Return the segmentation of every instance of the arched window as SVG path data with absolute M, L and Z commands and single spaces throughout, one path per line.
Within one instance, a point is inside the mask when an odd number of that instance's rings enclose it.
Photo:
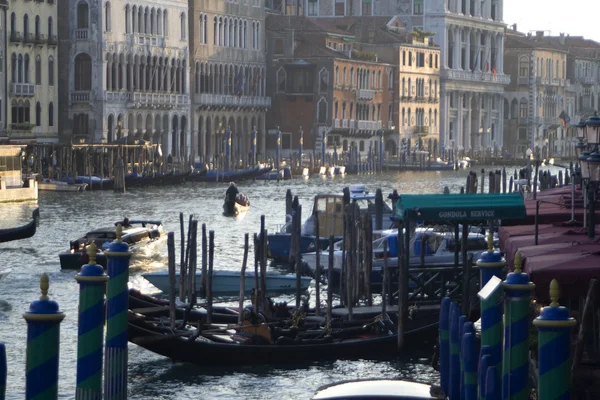
M 24 59 L 24 81 L 22 82 L 28 83 L 30 82 L 29 75 L 29 54 L 25 54 Z
M 168 14 L 167 10 L 164 10 L 163 17 L 163 28 L 164 36 L 167 37 L 168 37 L 169 28 L 168 27 Z
M 260 45 L 260 22 L 257 22 L 256 29 L 256 50 L 260 50 L 261 46 Z
M 35 81 L 36 85 L 41 85 L 41 74 L 42 76 L 41 67 L 41 59 L 40 55 L 37 55 L 35 59 Z
M 199 43 L 204 43 L 205 38 L 204 23 L 204 15 L 202 14 L 200 14 L 199 19 Z
M 41 32 L 40 31 L 40 18 L 41 17 L 37 16 L 35 18 L 35 37 L 36 39 L 40 39 Z
M 207 20 L 207 16 L 208 15 L 204 14 L 203 19 L 203 36 L 204 40 L 203 43 L 206 44 L 208 43 L 208 33 Z
M 326 123 L 327 121 L 327 103 L 325 99 L 321 99 L 318 104 L 318 123 Z
M 53 21 L 52 17 L 49 17 L 48 20 L 48 40 L 52 40 L 53 34 Z
M 18 57 L 18 68 L 17 66 L 18 72 L 18 77 L 17 82 L 21 83 L 25 82 L 23 80 L 23 58 L 21 54 L 19 54 Z
M 328 71 L 324 68 L 320 70 L 319 77 L 319 89 L 321 92 L 325 92 L 328 90 L 329 84 L 329 76 Z
M 86 53 L 80 53 L 75 57 L 74 82 L 74 90 L 91 90 L 92 70 L 92 66 L 91 57 Z
M 105 30 L 106 32 L 110 32 L 111 30 L 111 6 L 110 2 L 106 2 L 105 7 Z
M 48 112 L 48 125 L 50 126 L 54 126 L 54 109 L 53 102 L 51 102 L 49 103 Z
M 521 57 L 519 60 L 519 76 L 522 77 L 528 77 L 529 75 L 529 59 L 526 57 Z
M 53 86 L 54 84 L 54 60 L 53 56 L 49 56 L 48 61 L 48 84 L 49 86 Z
M 185 13 L 181 13 L 180 18 L 180 36 L 182 40 L 186 39 L 186 30 L 187 32 L 186 25 L 186 20 Z
M 277 91 L 281 92 L 285 92 L 286 88 L 286 73 L 284 69 L 280 68 L 277 73 Z
M 28 14 L 25 14 L 23 18 L 23 30 L 24 38 L 27 38 L 29 33 L 29 21 Z
M 13 83 L 17 82 L 18 71 L 17 62 L 17 57 L 15 53 L 12 53 L 11 60 L 11 69 L 12 81 Z
M 11 15 L 11 35 L 16 33 L 16 14 L 13 12 Z
M 218 44 L 218 20 L 216 16 L 214 17 L 213 28 L 213 44 L 216 45 Z
M 84 1 L 82 1 L 78 3 L 77 8 L 77 29 L 87 29 L 89 26 L 89 16 L 88 3 Z
M 37 102 L 36 105 L 36 126 L 41 126 L 41 106 L 40 102 Z

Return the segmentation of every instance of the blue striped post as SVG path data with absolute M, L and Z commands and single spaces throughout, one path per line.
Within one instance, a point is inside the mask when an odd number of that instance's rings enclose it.
M 465 333 L 462 340 L 462 344 L 464 363 L 463 384 L 461 388 L 464 400 L 477 400 L 477 369 L 479 349 L 474 330 L 469 329 L 469 332 Z M 470 321 L 466 324 L 472 324 Z
M 4 343 L 0 343 L 0 400 L 5 400 L 6 389 L 7 375 L 7 368 L 6 349 Z
M 448 381 L 449 383 L 450 345 L 449 329 L 450 321 L 450 309 L 451 299 L 448 297 L 444 297 L 441 303 L 440 316 L 439 337 L 440 359 L 440 384 L 444 392 L 445 393 L 449 393 Z
M 459 338 L 459 328 L 458 324 L 460 311 L 456 303 L 452 302 L 450 308 L 451 313 L 450 328 L 450 375 L 448 396 L 450 400 L 459 400 L 460 392 L 460 375 Z
M 571 399 L 572 382 L 570 352 L 570 335 L 572 328 L 576 325 L 576 321 L 570 317 L 568 309 L 559 305 L 559 286 L 557 281 L 553 280 L 550 285 L 550 293 L 551 305 L 543 308 L 539 316 L 532 322 L 538 330 L 538 400 L 567 400 Z
M 478 400 L 485 400 L 485 393 L 486 383 L 487 371 L 490 365 L 490 350 L 489 346 L 482 346 L 480 351 L 480 355 L 478 369 Z
M 96 262 L 96 246 L 93 242 L 88 247 L 89 263 L 83 266 L 80 272 L 75 278 L 80 286 L 77 363 L 77 383 L 75 396 L 77 400 L 100 400 L 102 396 L 102 366 L 104 311 L 104 294 L 108 277 L 104 272 L 104 268 Z
M 459 393 L 459 397 L 461 400 L 464 399 L 464 387 L 463 389 L 464 379 L 464 350 L 462 346 L 463 340 L 464 330 L 464 326 L 467 321 L 467 317 L 464 315 L 460 315 L 458 323 L 459 331 L 458 339 L 459 347 L 459 352 L 460 374 Z
M 107 286 L 106 327 L 105 365 L 104 384 L 104 395 L 106 399 L 119 400 L 127 398 L 127 369 L 128 355 L 127 351 L 128 339 L 127 333 L 128 321 L 128 297 L 129 261 L 131 254 L 128 245 L 121 240 L 122 227 L 119 223 L 116 231 L 117 239 L 110 244 L 108 250 L 104 253 L 107 257 L 108 262 L 107 266 L 109 278 Z
M 487 369 L 486 378 L 486 383 L 485 400 L 499 400 L 501 396 L 500 395 L 500 391 L 501 389 L 498 383 L 498 370 L 495 366 L 491 366 Z
M 490 230 L 488 237 L 488 251 L 482 253 L 481 258 L 477 260 L 476 264 L 480 270 L 480 288 L 483 288 L 491 278 L 492 276 L 496 276 L 502 278 L 503 271 L 506 265 L 506 261 L 498 251 L 494 251 L 493 242 L 493 232 Z
M 513 273 L 509 273 L 503 284 L 505 295 L 504 336 L 503 375 L 503 400 L 529 400 L 528 373 L 529 366 L 528 357 L 529 353 L 528 349 L 530 298 L 535 285 L 529 279 L 529 275 L 521 272 L 522 258 L 520 252 L 515 253 L 515 267 Z
M 26 400 L 49 400 L 58 398 L 58 373 L 59 359 L 60 325 L 65 316 L 59 309 L 59 305 L 48 297 L 49 279 L 47 274 L 43 273 L 40 279 L 41 299 L 32 302 L 28 311 L 22 315 L 27 323 L 26 377 Z

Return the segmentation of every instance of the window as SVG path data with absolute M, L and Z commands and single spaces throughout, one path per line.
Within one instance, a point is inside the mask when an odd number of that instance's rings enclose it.
M 371 16 L 372 14 L 372 0 L 362 0 L 362 15 L 365 16 Z
M 416 60 L 417 66 L 418 67 L 424 67 L 425 65 L 425 54 L 421 52 L 419 52 L 418 51 Z
M 42 109 L 41 111 L 41 106 L 40 102 L 37 102 L 36 107 L 36 126 L 41 126 L 41 115 Z
M 28 83 L 30 82 L 29 75 L 29 54 L 25 54 L 24 61 L 24 81 L 22 82 Z
M 41 85 L 41 78 L 42 74 L 41 69 L 41 59 L 40 55 L 37 55 L 35 61 L 35 81 L 36 85 Z
M 345 14 L 345 0 L 335 0 L 335 16 L 344 16 Z
M 520 118 L 527 118 L 527 113 L 528 115 L 527 108 L 527 101 L 523 99 L 522 99 L 520 103 L 520 110 L 519 114 Z
M 402 65 L 404 65 L 405 67 L 406 63 L 406 52 L 404 49 L 402 52 Z
M 29 19 L 27 14 L 25 14 L 23 20 L 23 28 L 24 38 L 28 38 L 27 37 L 29 33 Z
M 318 14 L 318 1 L 316 0 L 308 0 L 308 16 L 317 16 Z
M 54 126 L 54 109 L 53 102 L 51 102 L 49 103 L 48 112 L 48 125 L 50 126 Z
M 110 32 L 111 30 L 111 6 L 110 2 L 107 2 L 105 5 L 105 30 L 106 32 Z
M 80 53 L 75 57 L 74 82 L 74 86 L 75 90 L 91 90 L 92 69 L 92 65 L 91 58 L 87 53 Z
M 292 68 L 287 77 L 287 84 L 286 88 L 288 93 L 312 94 L 314 90 L 313 88 L 314 76 L 314 72 L 307 68 Z
M 286 73 L 284 69 L 280 68 L 277 73 L 277 91 L 281 92 L 285 92 L 286 84 Z
M 318 123 L 326 123 L 327 119 L 327 102 L 323 99 L 321 99 L 318 104 L 318 108 L 317 112 L 318 116 Z
M 12 102 L 11 107 L 12 123 L 22 123 L 30 121 L 30 105 L 28 99 L 24 102 L 13 99 Z
M 38 16 L 36 16 L 35 21 L 35 38 L 38 39 L 39 39 L 41 34 L 40 29 L 40 17 Z
M 48 40 L 51 40 L 53 35 L 53 22 L 52 17 L 49 17 L 48 20 Z
M 48 84 L 49 86 L 53 86 L 54 84 L 54 60 L 52 56 L 50 56 L 48 60 Z
M 415 15 L 422 15 L 423 13 L 423 0 L 414 0 L 414 4 L 413 13 Z
M 284 53 L 284 40 L 281 38 L 275 38 L 274 41 L 274 54 L 277 55 L 283 55 Z
M 89 26 L 88 6 L 87 2 L 83 1 L 82 1 L 78 3 L 77 8 L 77 29 L 87 29 Z
M 412 52 L 409 52 L 408 55 L 408 65 L 411 66 L 412 66 Z
M 186 30 L 187 32 L 186 25 L 186 18 L 185 13 L 181 13 L 180 18 L 180 36 L 181 40 L 185 40 L 186 38 Z
M 11 15 L 11 34 L 14 34 L 16 31 L 16 16 L 14 12 Z
M 319 91 L 322 92 L 326 92 L 328 89 L 329 84 L 328 71 L 324 68 L 320 71 L 319 76 Z
M 438 68 L 438 56 L 440 55 L 436 54 L 435 57 L 435 68 Z
M 530 76 L 529 75 L 529 62 L 528 58 L 524 57 L 523 57 L 519 59 L 519 76 L 524 77 Z

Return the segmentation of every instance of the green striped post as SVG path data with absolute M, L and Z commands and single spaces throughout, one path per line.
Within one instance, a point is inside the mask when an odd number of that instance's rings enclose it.
M 439 333 L 440 359 L 440 383 L 444 393 L 448 393 L 449 389 L 448 387 L 449 375 L 450 353 L 450 335 L 449 331 L 450 323 L 450 309 L 451 299 L 448 297 L 443 297 L 441 304 L 440 314 Z
M 557 281 L 553 280 L 550 285 L 550 291 L 551 305 L 543 308 L 540 315 L 532 322 L 538 330 L 538 400 L 571 400 L 572 385 L 570 347 L 570 335 L 572 328 L 576 325 L 576 321 L 570 317 L 568 309 L 558 304 L 559 293 L 559 286 Z
M 463 345 L 464 327 L 467 321 L 467 317 L 464 315 L 460 315 L 458 323 L 459 329 L 458 344 L 459 342 L 459 352 L 460 372 L 460 376 L 459 397 L 460 399 L 464 399 L 464 352 Z
M 459 352 L 460 348 L 459 333 L 459 317 L 460 311 L 458 306 L 456 303 L 452 302 L 450 306 L 450 365 L 449 370 L 450 372 L 448 385 L 449 389 L 448 396 L 450 400 L 459 400 L 460 394 L 460 373 L 461 375 L 460 366 L 460 357 Z
M 128 323 L 128 299 L 129 261 L 131 253 L 127 244 L 121 241 L 122 227 L 117 225 L 117 239 L 111 243 L 105 254 L 108 260 L 107 266 L 109 278 L 107 286 L 106 316 L 107 314 L 106 329 L 105 364 L 104 387 L 104 398 L 114 400 L 125 400 L 127 396 L 127 369 L 128 355 L 127 351 L 128 339 L 127 333 Z
M 49 279 L 47 274 L 43 273 L 40 279 L 40 287 L 42 294 L 40 299 L 32 302 L 28 311 L 22 315 L 27 323 L 26 375 L 26 383 L 25 394 L 27 400 L 45 400 L 58 399 L 58 373 L 59 359 L 60 325 L 65 316 L 59 309 L 58 304 L 47 296 L 49 285 Z
M 77 373 L 76 400 L 100 400 L 102 396 L 102 365 L 104 317 L 104 296 L 106 284 L 108 277 L 104 272 L 104 268 L 96 262 L 96 246 L 93 242 L 88 248 L 89 263 L 83 266 L 80 272 L 75 278 L 80 286 L 78 335 L 77 362 Z
M 505 295 L 504 334 L 503 373 L 503 400 L 529 400 L 528 373 L 529 366 L 528 357 L 528 347 L 530 299 L 535 286 L 529 279 L 529 275 L 521 272 L 522 258 L 519 251 L 515 255 L 515 267 L 513 273 L 509 273 L 503 284 Z
M 462 386 L 462 399 L 467 400 L 477 400 L 477 371 L 479 350 L 479 346 L 476 339 L 472 321 L 465 324 L 465 333 L 462 339 L 462 348 L 463 352 L 462 356 L 464 360 L 464 366 Z M 470 323 L 469 327 L 466 326 Z

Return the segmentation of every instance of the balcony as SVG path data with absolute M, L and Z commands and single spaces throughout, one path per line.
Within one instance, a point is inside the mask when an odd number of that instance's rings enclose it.
M 85 28 L 83 29 L 75 29 L 74 32 L 74 39 L 77 40 L 88 40 L 89 36 L 89 29 Z
M 549 84 L 549 80 L 547 78 L 537 77 L 536 80 L 537 85 L 547 85 Z
M 429 134 L 429 126 L 421 125 L 416 125 L 418 126 L 414 126 L 414 128 L 413 133 L 416 134 L 421 135 L 425 135 Z
M 349 128 L 349 121 L 347 119 L 343 119 L 342 122 L 342 128 L 346 128 L 345 129 Z
M 57 35 L 49 35 L 47 40 L 48 44 L 52 46 L 56 46 L 57 44 Z
M 271 97 L 249 96 L 221 95 L 221 94 L 205 94 L 195 95 L 195 102 L 204 105 L 219 106 L 217 105 L 234 106 L 259 107 L 271 107 Z
M 561 80 L 557 78 L 554 78 L 550 79 L 550 85 L 555 86 L 560 86 L 561 82 Z
M 580 79 L 581 83 L 588 85 L 592 85 L 597 83 L 597 79 L 594 77 L 581 77 Z
M 32 33 L 25 33 L 24 36 L 24 43 L 32 44 L 35 43 L 35 35 Z
M 128 101 L 133 103 L 138 108 L 148 106 L 165 106 L 167 107 L 189 105 L 190 104 L 189 95 L 183 94 L 166 93 L 138 92 L 128 93 Z
M 23 96 L 30 97 L 35 95 L 35 85 L 30 83 L 18 83 L 15 82 L 11 83 L 11 95 L 16 96 Z
M 519 76 L 517 82 L 518 85 L 529 85 L 529 81 L 530 81 L 528 76 Z
M 43 45 L 47 43 L 48 41 L 45 35 L 44 35 L 39 34 L 35 35 L 35 43 L 38 45 Z
M 11 31 L 10 36 L 10 42 L 15 43 L 19 43 L 23 41 L 23 36 L 21 32 L 13 31 Z
M 338 119 L 334 119 L 333 122 L 333 128 L 340 128 L 341 126 L 340 120 Z
M 490 72 L 470 71 L 447 69 L 445 69 L 440 72 L 441 77 L 453 80 L 474 81 L 481 81 L 502 84 L 510 84 L 511 80 L 510 76 L 502 74 L 497 74 L 495 75 Z
M 71 103 L 89 103 L 91 98 L 90 91 L 72 91 L 71 94 L 70 99 L 71 97 Z
M 560 123 L 560 120 L 556 117 L 536 117 L 535 120 L 538 125 L 548 126 L 555 125 Z
M 381 121 L 374 121 L 358 120 L 356 126 L 357 129 L 362 130 L 369 130 L 374 131 L 380 129 L 381 129 Z
M 136 44 L 145 45 L 160 46 L 164 46 L 165 42 L 163 36 L 145 34 L 139 33 L 126 35 Z
M 357 100 L 372 100 L 374 97 L 375 92 L 374 90 L 364 89 L 357 89 L 356 94 Z

